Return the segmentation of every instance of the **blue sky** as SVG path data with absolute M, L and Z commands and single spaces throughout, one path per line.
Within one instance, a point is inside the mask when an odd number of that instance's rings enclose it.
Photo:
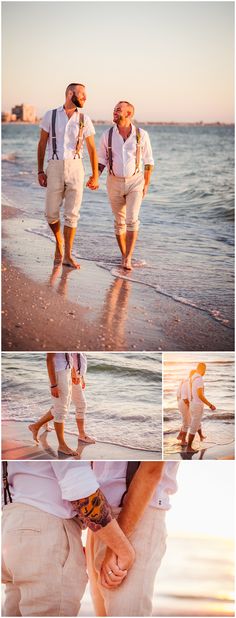
M 85 110 L 95 119 L 110 119 L 112 110 L 117 101 L 124 98 L 134 103 L 136 110 L 136 118 L 140 120 L 169 121 L 221 121 L 230 122 L 234 121 L 233 78 L 234 2 L 125 2 L 94 2 L 86 1 L 60 2 L 56 1 L 50 2 L 2 2 L 3 66 L 2 107 L 6 112 L 15 104 L 23 102 L 35 105 L 40 115 L 47 109 L 63 103 L 65 86 L 72 81 L 78 81 L 86 84 L 88 97 Z

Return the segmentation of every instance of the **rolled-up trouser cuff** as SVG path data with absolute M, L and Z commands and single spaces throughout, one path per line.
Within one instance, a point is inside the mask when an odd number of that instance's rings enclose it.
M 72 384 L 72 401 L 75 407 L 75 415 L 76 419 L 84 419 L 87 409 L 87 404 L 86 400 L 85 395 L 81 386 L 81 384 Z

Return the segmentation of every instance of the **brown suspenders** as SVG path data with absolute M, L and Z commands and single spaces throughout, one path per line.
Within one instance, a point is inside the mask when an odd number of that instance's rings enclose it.
M 119 506 L 120 507 L 122 507 L 124 498 L 127 493 L 128 490 L 131 482 L 141 462 L 135 461 L 129 461 L 128 463 L 127 461 L 126 480 L 126 489 L 121 498 L 121 500 Z
M 194 380 L 195 379 L 196 379 L 200 376 L 198 375 L 194 377 L 194 374 L 191 378 L 190 376 L 190 400 L 191 402 L 193 398 L 192 391 L 192 384 Z
M 140 128 L 136 127 L 136 157 L 135 170 L 135 174 L 139 172 L 140 171 L 141 151 L 141 135 Z M 109 169 L 109 173 L 114 175 L 113 171 L 113 167 L 112 146 L 112 140 L 113 128 L 112 126 L 109 130 L 108 137 L 108 157 Z
M 78 137 L 76 145 L 74 158 L 78 157 L 79 159 L 80 157 L 80 152 L 82 144 L 83 138 L 84 118 L 84 114 L 79 114 L 79 130 Z M 53 155 L 52 153 L 52 158 L 53 160 L 55 156 L 58 160 L 57 148 L 56 137 L 56 132 L 55 128 L 56 122 L 56 117 L 57 109 L 53 109 L 52 112 L 52 147 Z
M 81 149 L 83 138 L 84 119 L 84 114 L 79 114 L 79 131 L 77 143 L 76 146 L 74 159 L 77 155 L 80 158 L 79 154 Z

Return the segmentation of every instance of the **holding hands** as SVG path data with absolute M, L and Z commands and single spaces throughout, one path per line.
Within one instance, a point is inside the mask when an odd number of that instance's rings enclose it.
M 111 549 L 107 547 L 106 552 L 101 568 L 100 572 L 100 576 L 101 584 L 106 588 L 110 589 L 114 589 L 120 585 L 127 575 L 128 571 L 132 566 L 134 562 L 135 558 L 135 553 L 133 547 L 130 545 L 129 551 L 128 549 L 125 555 L 118 557 Z

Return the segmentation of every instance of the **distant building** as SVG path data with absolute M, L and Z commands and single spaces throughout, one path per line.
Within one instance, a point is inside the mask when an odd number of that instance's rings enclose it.
M 36 111 L 34 107 L 30 105 L 24 104 L 20 104 L 22 105 L 16 105 L 13 109 L 12 107 L 12 112 L 16 117 L 16 119 L 25 122 L 35 122 L 36 118 Z
M 16 115 L 11 113 L 12 112 L 5 112 L 3 111 L 1 115 L 1 118 L 2 122 L 15 122 L 17 120 Z

